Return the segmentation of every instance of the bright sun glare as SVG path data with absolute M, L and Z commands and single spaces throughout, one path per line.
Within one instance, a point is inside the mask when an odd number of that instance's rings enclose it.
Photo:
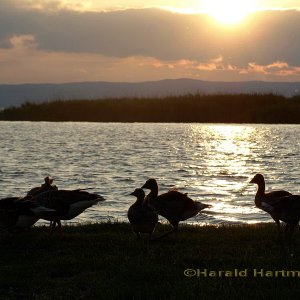
M 232 24 L 237 23 L 241 21 L 249 14 L 254 11 L 257 7 L 256 0 L 207 0 L 205 6 L 205 10 L 208 14 L 212 16 L 219 22 L 223 24 Z

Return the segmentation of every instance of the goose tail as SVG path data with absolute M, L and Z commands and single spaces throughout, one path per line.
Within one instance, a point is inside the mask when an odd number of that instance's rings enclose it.
M 198 201 L 195 201 L 197 209 L 199 209 L 199 211 L 203 210 L 203 209 L 212 207 L 212 205 L 202 203 Z
M 103 196 L 99 195 L 98 194 L 96 200 L 97 198 L 98 202 L 102 202 L 106 200 Z

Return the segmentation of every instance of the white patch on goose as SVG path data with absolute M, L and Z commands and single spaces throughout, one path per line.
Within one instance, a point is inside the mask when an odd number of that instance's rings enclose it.
M 270 212 L 274 211 L 274 207 L 265 202 L 261 202 L 261 207 L 264 211 L 269 212 Z
M 105 201 L 105 198 L 99 195 L 98 195 L 97 199 L 94 199 L 98 201 L 97 202 L 101 201 Z
M 198 210 L 199 208 L 199 211 L 204 209 L 207 208 L 207 205 L 197 201 L 195 201 L 196 207 Z
M 97 199 L 93 199 L 95 200 L 81 201 L 71 204 L 68 212 L 63 219 L 65 220 L 69 220 L 74 218 L 84 211 L 86 209 L 98 203 L 99 200 Z
M 31 209 L 31 210 L 34 214 L 38 215 L 45 212 L 55 212 L 55 210 L 53 209 L 47 208 L 43 206 L 39 206 L 37 207 Z

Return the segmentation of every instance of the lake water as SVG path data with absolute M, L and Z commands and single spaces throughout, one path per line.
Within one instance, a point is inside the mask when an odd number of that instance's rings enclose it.
M 1 141 L 0 146 L 0 198 L 11 196 L 21 196 L 32 187 L 39 186 L 47 175 L 53 177 L 58 188 L 68 189 L 87 188 L 106 197 L 106 202 L 89 209 L 71 222 L 120 221 L 126 220 L 127 209 L 135 200 L 130 194 L 135 188 L 143 185 L 147 178 L 152 177 L 157 179 L 161 193 L 175 186 L 183 192 L 188 192 L 190 197 L 214 206 L 187 222 L 198 224 L 249 223 L 273 221 L 268 215 L 254 206 L 256 186 L 249 184 L 250 179 L 258 172 L 265 175 L 267 189 L 284 189 L 296 194 L 300 194 L 300 125 L 236 125 L 214 124 L 153 124 L 135 123 L 131 124 L 115 123 L 29 122 L 0 122 Z

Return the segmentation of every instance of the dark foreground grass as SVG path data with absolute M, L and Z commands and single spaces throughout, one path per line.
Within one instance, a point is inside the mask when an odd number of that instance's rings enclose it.
M 300 238 L 298 230 L 294 237 L 294 245 L 282 246 L 276 230 L 276 224 L 214 227 L 210 226 L 201 227 L 189 226 L 182 226 L 179 232 L 162 240 L 148 243 L 147 238 L 137 241 L 128 224 L 116 223 L 65 227 L 62 233 L 56 232 L 51 236 L 47 227 L 37 227 L 26 233 L 16 234 L 0 232 L 0 299 L 110 299 L 298 299 L 300 292 L 300 277 L 289 277 L 277 276 L 269 277 L 253 276 L 253 269 L 294 271 L 300 269 Z M 228 271 L 236 269 L 249 271 L 247 277 L 206 277 L 202 275 L 189 278 L 183 274 L 185 269 Z M 158 225 L 156 235 L 169 229 L 164 225 Z

